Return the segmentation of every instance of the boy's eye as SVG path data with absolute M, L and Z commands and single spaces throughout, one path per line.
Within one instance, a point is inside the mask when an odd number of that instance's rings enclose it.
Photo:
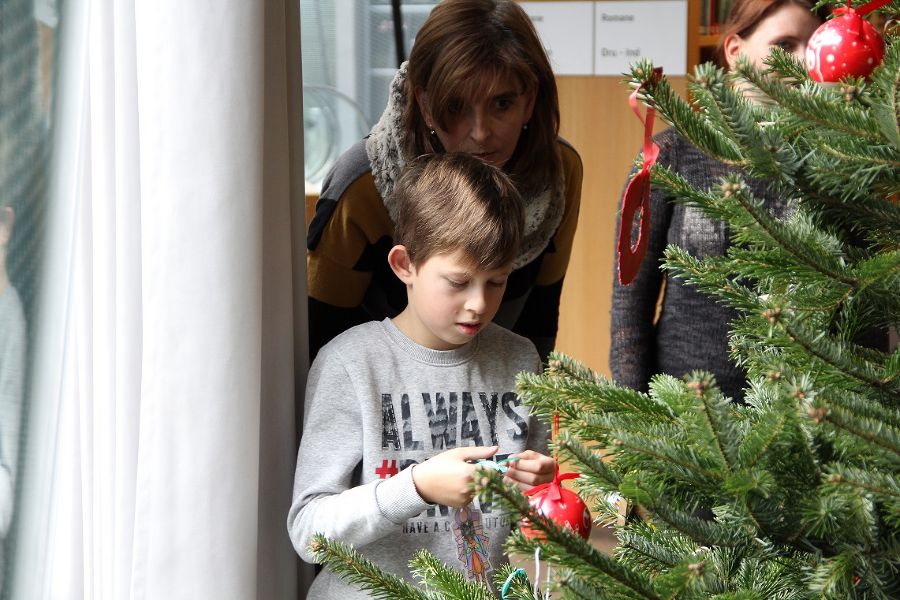
M 506 285 L 506 281 L 505 279 L 503 280 L 491 280 L 489 281 L 489 285 L 493 287 L 498 288 L 502 287 Z
M 450 279 L 446 279 L 451 287 L 456 288 L 458 289 L 463 288 L 467 285 L 467 282 Z

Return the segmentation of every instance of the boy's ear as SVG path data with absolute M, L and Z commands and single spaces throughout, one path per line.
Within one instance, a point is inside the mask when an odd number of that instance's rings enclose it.
M 389 251 L 388 258 L 388 262 L 392 270 L 395 274 L 403 283 L 407 285 L 411 284 L 415 271 L 415 269 L 409 258 L 406 247 L 402 245 L 396 245 Z
M 6 245 L 8 242 L 11 236 L 15 219 L 15 214 L 13 208 L 8 206 L 0 208 L 0 246 Z

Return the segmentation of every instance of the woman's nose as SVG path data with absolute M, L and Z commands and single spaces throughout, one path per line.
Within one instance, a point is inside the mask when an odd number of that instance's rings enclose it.
M 489 138 L 491 133 L 489 118 L 482 110 L 475 109 L 470 116 L 470 137 L 477 142 L 482 142 Z

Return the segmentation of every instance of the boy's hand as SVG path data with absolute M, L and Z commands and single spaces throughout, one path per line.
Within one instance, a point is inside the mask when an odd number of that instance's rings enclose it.
M 491 458 L 498 450 L 497 446 L 490 447 L 463 447 L 445 451 L 415 466 L 412 475 L 415 486 L 420 496 L 427 502 L 441 504 L 452 507 L 463 507 L 471 501 L 473 495 L 469 487 L 477 466 L 468 462 Z
M 527 450 L 514 455 L 520 460 L 510 462 L 509 466 L 504 479 L 516 482 L 523 491 L 540 484 L 552 482 L 555 472 L 555 462 L 552 458 L 531 450 Z

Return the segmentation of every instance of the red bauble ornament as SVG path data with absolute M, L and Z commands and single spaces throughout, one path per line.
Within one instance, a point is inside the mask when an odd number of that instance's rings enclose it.
M 818 82 L 836 82 L 847 76 L 866 77 L 881 63 L 884 53 L 884 40 L 872 25 L 862 17 L 871 10 L 864 7 L 858 10 L 848 7 L 841 7 L 834 10 L 838 16 L 821 25 L 813 34 L 807 43 L 806 54 L 806 65 L 811 78 Z
M 530 498 L 530 504 L 537 512 L 561 526 L 568 527 L 585 539 L 589 537 L 592 522 L 590 512 L 583 500 L 573 491 L 564 488 L 559 484 L 565 480 L 579 477 L 578 473 L 567 473 L 560 475 L 557 466 L 557 470 L 552 482 L 536 486 L 523 493 Z M 530 527 L 527 519 L 523 519 L 519 527 L 527 538 L 543 539 L 543 533 Z

